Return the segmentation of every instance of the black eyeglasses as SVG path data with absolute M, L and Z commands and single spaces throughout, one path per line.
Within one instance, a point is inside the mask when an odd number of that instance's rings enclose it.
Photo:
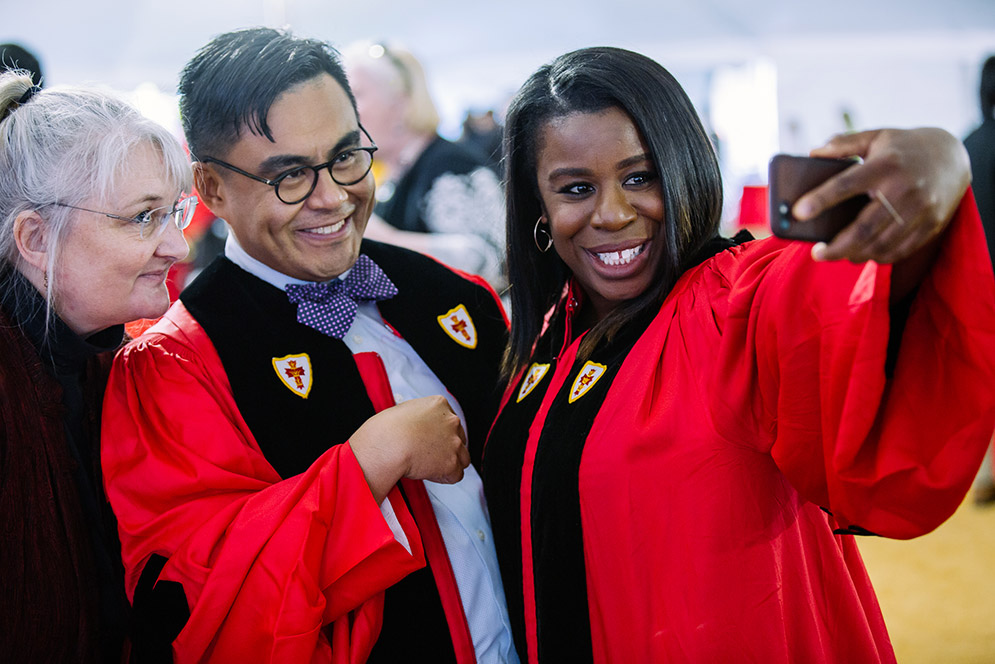
M 311 195 L 316 187 L 320 171 L 327 167 L 334 182 L 342 186 L 352 186 L 363 180 L 372 168 L 373 154 L 378 148 L 365 129 L 360 124 L 359 128 L 370 142 L 372 146 L 352 148 L 339 153 L 331 160 L 325 163 L 312 166 L 302 166 L 291 169 L 272 179 L 268 179 L 248 172 L 221 160 L 211 157 L 205 157 L 198 160 L 205 163 L 214 163 L 242 175 L 275 188 L 276 196 L 284 203 L 290 205 L 301 203 Z
M 98 214 L 114 219 L 131 222 L 137 225 L 142 239 L 160 236 L 171 219 L 181 231 L 188 227 L 194 215 L 198 201 L 195 196 L 189 196 L 180 200 L 175 204 L 142 211 L 133 217 L 129 217 L 57 202 L 51 205 Z

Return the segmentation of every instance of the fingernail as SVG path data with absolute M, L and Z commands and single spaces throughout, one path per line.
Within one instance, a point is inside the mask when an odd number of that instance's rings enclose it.
M 825 254 L 827 246 L 825 242 L 819 242 L 812 246 L 811 256 L 814 261 L 820 261 L 820 262 L 825 260 Z

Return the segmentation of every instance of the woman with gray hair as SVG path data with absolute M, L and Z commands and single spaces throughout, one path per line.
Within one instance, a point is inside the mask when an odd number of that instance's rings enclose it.
M 169 132 L 107 92 L 79 88 L 38 89 L 25 71 L 0 74 L 0 294 L 0 571 L 0 649 L 7 661 L 121 661 L 128 617 L 114 522 L 103 493 L 99 460 L 99 412 L 110 354 L 122 342 L 125 321 L 161 315 L 170 303 L 164 280 L 170 267 L 189 251 L 181 231 L 190 221 L 197 199 L 180 197 L 191 185 L 191 173 L 183 148 Z

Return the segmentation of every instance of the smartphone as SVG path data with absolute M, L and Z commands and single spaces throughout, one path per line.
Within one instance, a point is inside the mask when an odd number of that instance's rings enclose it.
M 802 221 L 795 219 L 791 213 L 792 206 L 801 196 L 837 174 L 856 164 L 855 160 L 796 156 L 779 154 L 770 159 L 768 186 L 771 230 L 775 236 L 787 239 L 815 242 L 830 242 L 840 230 L 852 223 L 869 200 L 868 196 L 862 194 L 841 202 L 810 220 Z

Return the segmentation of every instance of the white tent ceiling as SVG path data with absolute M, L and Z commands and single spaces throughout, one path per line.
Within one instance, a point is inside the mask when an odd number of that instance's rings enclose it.
M 557 54 L 573 48 L 598 44 L 612 44 L 676 57 L 702 60 L 735 57 L 736 52 L 764 51 L 786 41 L 803 42 L 839 38 L 863 40 L 909 38 L 918 35 L 958 35 L 958 41 L 986 40 L 995 51 L 995 0 L 685 0 L 599 0 L 506 0 L 496 3 L 455 0 L 352 0 L 178 0 L 90 1 L 38 0 L 29 3 L 1 0 L 4 18 L 0 25 L 0 41 L 18 40 L 41 53 L 51 83 L 98 80 L 126 90 L 148 80 L 169 91 L 175 84 L 178 70 L 197 48 L 221 31 L 256 25 L 290 26 L 295 32 L 341 44 L 362 38 L 402 41 L 431 69 L 506 61 L 512 69 L 523 68 L 526 73 Z

